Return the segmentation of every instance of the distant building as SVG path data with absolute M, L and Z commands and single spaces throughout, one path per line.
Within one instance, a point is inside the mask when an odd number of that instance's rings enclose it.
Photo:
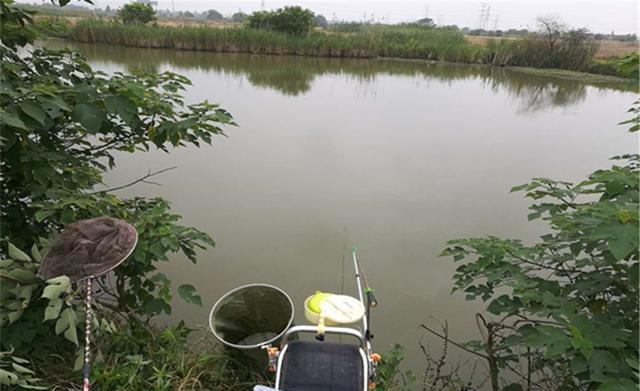
M 137 4 L 138 3 L 149 5 L 155 10 L 157 10 L 158 6 L 158 1 L 152 0 L 136 0 Z

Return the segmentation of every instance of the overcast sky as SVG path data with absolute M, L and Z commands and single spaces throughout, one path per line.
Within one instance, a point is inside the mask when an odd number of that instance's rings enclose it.
M 460 0 L 438 1 L 404 0 L 395 1 L 371 0 L 263 0 L 237 0 L 214 1 L 210 0 L 158 0 L 160 9 L 197 10 L 215 9 L 224 14 L 230 14 L 241 10 L 247 13 L 264 8 L 268 9 L 281 7 L 285 5 L 301 5 L 326 16 L 330 20 L 354 20 L 373 19 L 391 23 L 411 21 L 428 15 L 439 24 L 454 24 L 476 28 L 480 26 L 491 29 L 496 27 L 501 29 L 534 27 L 536 16 L 544 14 L 558 15 L 568 24 L 575 27 L 585 27 L 595 32 L 638 33 L 638 0 L 602 0 L 596 1 L 544 0 L 540 1 L 524 0 L 488 0 L 478 1 Z M 107 5 L 119 8 L 126 0 L 93 0 L 97 7 L 103 8 Z M 35 0 L 19 0 L 31 3 Z M 73 4 L 79 4 L 79 0 L 74 0 Z

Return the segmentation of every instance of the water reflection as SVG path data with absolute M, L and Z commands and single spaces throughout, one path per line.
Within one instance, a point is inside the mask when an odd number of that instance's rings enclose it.
M 106 45 L 72 44 L 61 42 L 49 42 L 48 47 L 72 46 L 78 48 L 91 61 L 123 65 L 130 71 L 157 72 L 163 67 L 203 70 L 244 77 L 255 87 L 271 89 L 288 96 L 300 96 L 310 91 L 317 76 L 340 75 L 355 79 L 364 84 L 373 84 L 378 76 L 388 75 L 414 77 L 418 80 L 450 82 L 472 79 L 478 79 L 494 91 L 504 91 L 517 103 L 519 113 L 528 113 L 546 110 L 552 107 L 576 105 L 585 99 L 588 88 L 625 90 L 629 87 L 624 84 L 591 84 L 579 81 L 533 75 L 516 70 L 475 65 L 447 64 L 432 64 L 416 61 L 372 60 L 254 55 L 242 54 L 128 48 Z

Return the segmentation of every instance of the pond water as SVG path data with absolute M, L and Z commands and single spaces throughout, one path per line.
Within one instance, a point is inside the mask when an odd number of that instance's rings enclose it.
M 296 322 L 303 323 L 302 301 L 316 290 L 339 292 L 344 281 L 345 293 L 355 293 L 348 246 L 357 244 L 367 276 L 381 304 L 372 313 L 375 348 L 382 353 L 392 342 L 406 346 L 406 367 L 420 372 L 424 365 L 419 340 L 437 350 L 440 342 L 419 330 L 421 322 L 448 321 L 451 337 L 462 341 L 478 337 L 473 315 L 482 308 L 479 302 L 467 302 L 461 294 L 451 294 L 454 265 L 450 259 L 437 257 L 448 239 L 492 235 L 535 241 L 545 227 L 526 221 L 528 203 L 520 193 L 510 194 L 508 189 L 533 177 L 550 177 L 574 181 L 607 164 L 608 157 L 636 150 L 635 139 L 617 125 L 636 96 L 623 90 L 487 67 L 401 61 L 277 57 L 77 45 L 95 68 L 108 72 L 134 70 L 172 71 L 187 76 L 194 84 L 186 92 L 187 100 L 218 102 L 233 114 L 239 126 L 227 129 L 228 138 L 216 138 L 213 147 L 179 149 L 168 154 L 157 152 L 118 155 L 117 168 L 106 177 L 109 184 L 124 184 L 153 170 L 179 166 L 157 178 L 163 186 L 141 185 L 121 191 L 122 196 L 160 196 L 169 200 L 186 223 L 212 234 L 218 246 L 201 254 L 196 266 L 181 258 L 160 266 L 176 284 L 188 282 L 196 286 L 203 299 L 203 308 L 175 301 L 173 317 L 186 319 L 194 325 L 205 325 L 212 304 L 227 291 L 242 284 L 261 282 L 273 284 L 290 293 L 297 308 Z M 465 357 L 461 352 L 451 351 L 451 360 Z

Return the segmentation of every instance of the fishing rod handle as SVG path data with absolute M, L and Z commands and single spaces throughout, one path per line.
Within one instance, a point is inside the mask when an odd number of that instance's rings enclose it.
M 374 295 L 373 292 L 373 290 L 369 289 L 366 291 L 367 299 L 368 303 L 371 308 L 376 307 L 378 304 L 377 300 Z

